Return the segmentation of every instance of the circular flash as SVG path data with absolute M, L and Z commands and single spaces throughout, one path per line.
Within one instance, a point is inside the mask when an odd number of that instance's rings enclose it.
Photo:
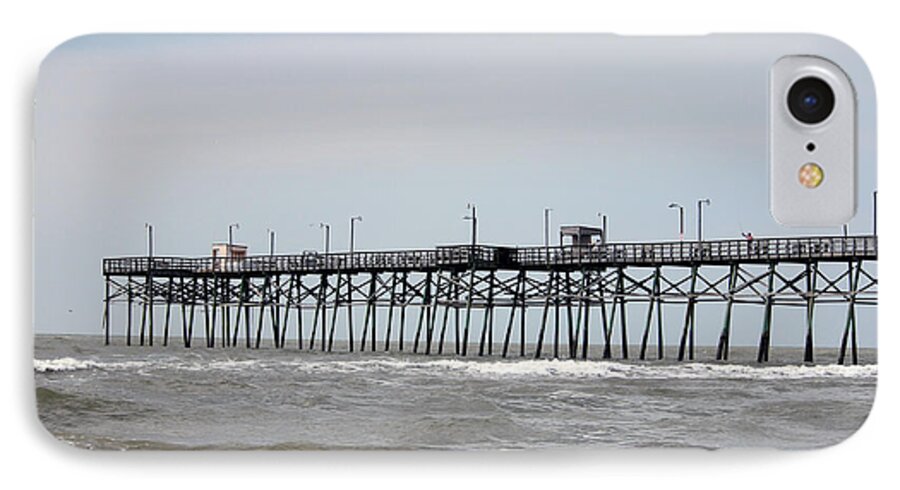
M 800 167 L 798 174 L 798 180 L 804 187 L 812 189 L 819 187 L 824 179 L 824 171 L 817 163 L 806 163 Z

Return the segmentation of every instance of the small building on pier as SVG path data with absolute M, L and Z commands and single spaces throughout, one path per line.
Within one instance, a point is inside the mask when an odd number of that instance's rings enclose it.
M 594 244 L 604 242 L 604 231 L 602 228 L 580 225 L 568 225 L 560 227 L 560 244 L 582 247 L 589 247 Z M 570 243 L 565 243 L 567 238 Z
M 239 269 L 241 264 L 248 254 L 248 246 L 239 244 L 219 243 L 212 243 L 213 271 L 231 271 Z
M 212 256 L 215 258 L 223 258 L 242 259 L 247 257 L 248 251 L 248 246 L 239 244 L 219 243 L 212 243 Z

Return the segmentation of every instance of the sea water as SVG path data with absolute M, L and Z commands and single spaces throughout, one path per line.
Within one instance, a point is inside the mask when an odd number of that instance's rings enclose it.
M 124 347 L 124 339 L 114 337 L 112 346 L 104 346 L 101 336 L 35 336 L 34 370 L 38 417 L 55 437 L 79 447 L 97 449 L 517 449 L 559 447 L 689 447 L 716 448 L 740 446 L 807 448 L 836 444 L 856 431 L 867 417 L 875 395 L 877 369 L 875 349 L 862 349 L 859 366 L 838 366 L 836 349 L 817 349 L 815 365 L 802 365 L 802 349 L 772 347 L 769 364 L 757 364 L 755 347 L 733 347 L 729 362 L 715 362 L 715 347 L 698 347 L 695 362 L 677 362 L 674 349 L 661 361 L 601 360 L 602 347 L 591 345 L 590 360 L 533 359 L 534 346 L 527 345 L 528 357 L 520 358 L 515 344 L 507 360 L 499 357 L 500 346 L 494 346 L 494 356 L 477 356 L 477 345 L 464 357 L 445 354 L 455 350 L 450 343 L 442 356 L 397 352 L 347 352 L 347 343 L 335 342 L 335 352 L 301 349 L 289 339 L 284 349 L 231 347 L 208 348 L 196 341 L 190 350 L 179 344 Z

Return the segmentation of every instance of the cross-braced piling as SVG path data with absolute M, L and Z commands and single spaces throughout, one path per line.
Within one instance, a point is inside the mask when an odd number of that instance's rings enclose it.
M 103 321 L 106 344 L 110 343 L 112 305 L 126 304 L 125 343 L 152 346 L 162 316 L 162 343 L 169 344 L 173 309 L 180 312 L 181 342 L 191 348 L 196 335 L 208 346 L 259 348 L 267 331 L 275 348 L 286 348 L 289 334 L 296 335 L 296 349 L 334 350 L 336 335 L 342 334 L 350 351 L 408 351 L 425 354 L 494 356 L 495 340 L 502 339 L 499 355 L 540 358 L 545 356 L 588 359 L 590 343 L 602 345 L 602 358 L 629 358 L 628 319 L 642 326 L 638 359 L 664 359 L 663 305 L 680 305 L 678 360 L 694 360 L 698 304 L 724 304 L 724 313 L 715 359 L 728 360 L 736 304 L 760 305 L 758 362 L 769 361 L 775 307 L 795 307 L 805 309 L 804 362 L 814 362 L 815 312 L 817 305 L 841 303 L 848 309 L 840 340 L 838 363 L 858 363 L 857 307 L 877 304 L 877 240 L 875 236 L 810 237 L 658 243 L 616 243 L 546 247 L 449 246 L 426 250 L 194 258 L 145 256 L 103 259 L 105 294 Z M 643 318 L 626 318 L 627 304 L 646 304 Z M 536 338 L 526 339 L 526 321 L 539 320 Z M 202 322 L 202 335 L 194 332 L 196 322 Z M 140 308 L 140 323 L 136 325 L 134 308 Z

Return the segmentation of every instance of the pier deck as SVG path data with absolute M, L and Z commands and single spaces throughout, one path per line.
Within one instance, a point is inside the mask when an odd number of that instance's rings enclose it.
M 766 263 L 840 262 L 877 259 L 877 239 L 873 236 L 828 236 L 821 237 L 767 238 L 695 242 L 691 241 L 634 243 L 614 243 L 590 246 L 512 247 L 478 245 L 474 247 L 467 245 L 438 247 L 434 249 L 387 251 L 363 251 L 322 254 L 312 253 L 285 255 L 260 255 L 237 259 L 225 257 L 129 257 L 107 258 L 103 260 L 103 275 L 134 275 L 152 272 L 155 276 L 229 275 L 240 276 L 245 275 L 345 273 L 456 270 L 531 270 L 540 271 L 619 267 L 652 267 L 666 265 L 727 265 L 733 263 Z

